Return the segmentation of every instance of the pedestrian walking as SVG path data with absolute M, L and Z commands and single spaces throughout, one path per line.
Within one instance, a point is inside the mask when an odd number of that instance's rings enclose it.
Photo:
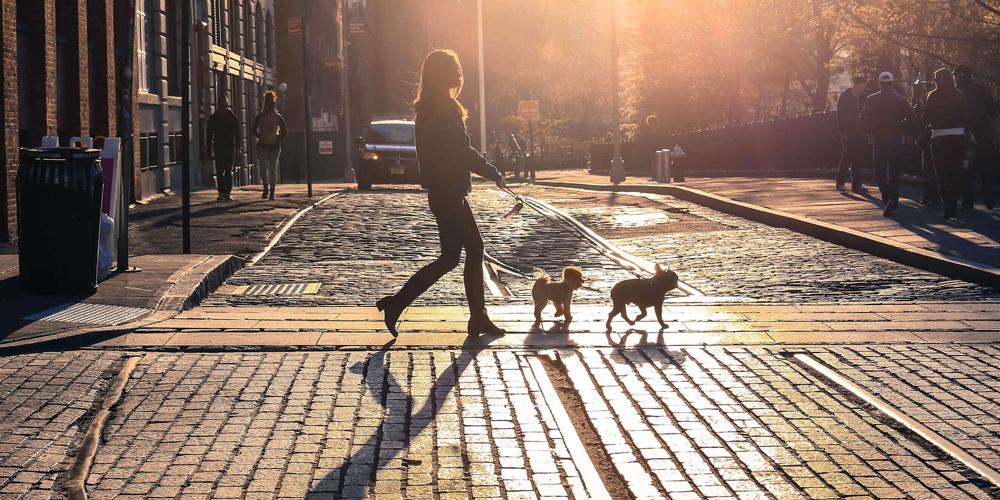
M 493 159 L 498 170 L 502 176 L 506 177 L 506 163 L 502 144 L 495 132 L 492 137 L 493 149 Z
M 894 88 L 894 77 L 889 71 L 881 73 L 879 77 L 880 91 L 869 96 L 862 110 L 859 120 L 859 129 L 873 147 L 874 168 L 883 206 L 883 216 L 890 217 L 898 206 L 899 193 L 900 155 L 903 149 L 904 141 L 912 141 L 912 136 L 909 132 L 917 117 L 906 98 L 896 92 Z
M 287 128 L 281 114 L 275 110 L 276 98 L 275 91 L 267 91 L 264 95 L 264 109 L 255 117 L 252 127 L 252 132 L 258 140 L 256 147 L 263 187 L 262 199 L 274 200 L 275 191 L 277 179 L 278 161 L 281 151 L 281 139 L 287 136 Z
M 836 188 L 840 191 L 846 191 L 845 181 L 849 170 L 851 174 L 852 192 L 860 194 L 865 193 L 869 190 L 863 185 L 860 171 L 865 149 L 866 140 L 858 132 L 858 121 L 865 97 L 865 92 L 867 85 L 867 79 L 861 75 L 853 79 L 851 87 L 842 93 L 838 100 L 837 109 L 837 118 L 843 150 L 836 179 Z
M 514 134 L 511 133 L 506 145 L 506 153 L 505 158 L 507 163 L 512 169 L 514 173 L 514 178 L 517 180 L 520 176 L 521 165 L 523 157 L 522 150 Z
M 397 336 L 396 323 L 403 310 L 444 275 L 459 264 L 463 247 L 465 252 L 464 285 L 471 316 L 467 326 L 469 335 L 490 334 L 501 335 L 506 332 L 492 323 L 485 307 L 483 272 L 484 243 L 466 195 L 471 191 L 471 172 L 489 179 L 502 189 L 506 184 L 499 171 L 474 149 L 465 124 L 467 112 L 458 100 L 464 81 L 458 55 L 450 50 L 433 50 L 423 62 L 417 100 L 414 104 L 416 145 L 422 185 L 427 190 L 429 207 L 437 222 L 442 254 L 410 278 L 397 294 L 380 299 L 376 304 L 379 311 L 384 311 L 385 325 L 393 335 Z
M 922 118 L 931 130 L 931 148 L 936 169 L 940 192 L 944 199 L 944 219 L 954 218 L 956 214 L 958 197 L 962 187 L 963 173 L 962 163 L 966 153 L 968 114 L 962 93 L 957 89 L 953 75 L 947 68 L 941 68 L 935 74 L 935 90 L 928 96 Z
M 220 95 L 217 100 L 216 111 L 210 116 L 207 127 L 207 144 L 209 157 L 214 157 L 216 173 L 216 182 L 219 195 L 216 201 L 232 201 L 231 194 L 233 180 L 233 171 L 236 154 L 242 150 L 242 140 L 239 121 L 235 114 L 230 110 L 228 98 L 224 95 Z
M 973 211 L 975 198 L 974 182 L 977 175 L 981 184 L 981 191 L 986 209 L 991 210 L 995 207 L 994 188 L 1000 167 L 1000 119 L 997 103 L 990 91 L 984 86 L 974 81 L 970 67 L 964 64 L 956 66 L 954 74 L 958 90 L 962 92 L 969 115 L 969 124 L 972 138 L 975 142 L 975 150 L 963 184 L 962 211 Z

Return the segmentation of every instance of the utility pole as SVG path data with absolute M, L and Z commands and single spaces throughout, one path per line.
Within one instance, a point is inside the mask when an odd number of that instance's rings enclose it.
M 617 37 L 616 0 L 610 0 L 611 4 L 611 39 L 612 71 L 613 91 L 612 95 L 613 101 L 613 156 L 610 168 L 610 179 L 613 184 L 618 184 L 625 181 L 625 170 L 623 160 L 621 156 L 620 99 L 619 77 L 618 70 L 618 52 Z
M 342 46 L 341 62 L 342 66 L 342 91 L 343 89 L 342 101 L 345 130 L 344 141 L 345 139 L 345 171 L 344 169 L 345 182 L 350 183 L 356 182 L 355 174 L 352 163 L 352 157 L 353 141 L 351 129 L 350 98 L 347 51 L 348 43 L 347 37 L 349 25 L 348 20 L 348 0 L 342 0 L 342 24 L 341 28 Z
M 181 124 L 182 183 L 182 253 L 191 254 L 190 193 L 190 107 L 191 103 L 190 94 L 190 53 L 192 45 L 190 41 L 191 9 L 191 0 L 182 0 L 182 18 L 181 39 L 185 41 L 182 53 L 181 71 L 182 95 Z
M 305 146 L 304 157 L 307 186 L 307 197 L 312 198 L 312 190 L 310 157 L 311 153 L 310 141 L 312 133 L 311 112 L 310 82 L 308 69 L 309 65 L 308 51 L 309 29 L 311 22 L 309 7 L 309 0 L 302 0 L 302 7 L 303 11 L 302 16 L 303 21 L 302 36 L 303 59 L 302 64 L 303 73 L 304 109 L 305 131 Z
M 479 107 L 481 151 L 484 157 L 487 153 L 486 114 L 485 84 L 484 71 L 484 53 L 483 30 L 483 11 L 482 0 L 478 0 L 478 52 L 479 66 L 478 70 L 479 76 Z
M 121 178 L 121 189 L 119 229 L 117 255 L 118 259 L 117 266 L 118 272 L 128 272 L 132 270 L 129 264 L 129 246 L 128 241 L 129 209 L 131 204 L 132 184 L 134 174 L 133 115 L 133 84 L 134 80 L 133 67 L 136 53 L 135 46 L 136 31 L 135 26 L 138 0 L 133 0 L 126 3 L 132 7 L 128 12 L 128 38 L 122 71 L 121 100 L 118 118 L 118 132 L 122 142 L 121 163 L 119 167 Z

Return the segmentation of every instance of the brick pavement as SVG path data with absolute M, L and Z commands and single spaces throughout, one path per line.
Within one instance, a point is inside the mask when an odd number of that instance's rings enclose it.
M 550 408 L 563 402 L 547 400 L 526 360 L 541 353 L 529 350 L 467 348 L 463 350 L 430 350 L 237 353 L 144 353 L 108 423 L 86 485 L 90 498 L 584 498 L 587 492 L 563 440 L 567 429 L 557 427 Z M 1000 465 L 996 452 L 1000 431 L 995 411 L 1000 403 L 1000 353 L 994 345 L 919 345 L 818 347 L 738 346 L 561 349 L 554 384 L 579 395 L 585 417 L 600 439 L 594 443 L 635 498 L 995 498 L 999 491 L 921 440 L 858 403 L 787 357 L 787 352 L 809 352 L 943 434 L 994 467 Z M 30 354 L 0 358 L 0 386 L 4 391 L 0 493 L 5 499 L 61 497 L 62 474 L 78 439 L 80 419 L 101 393 L 102 373 L 122 356 L 113 350 Z
M 106 385 L 103 374 L 122 354 L 114 352 L 87 351 L 83 352 L 56 352 L 17 356 L 0 357 L 0 498 L 48 498 L 50 494 L 64 497 L 63 483 L 73 455 L 88 422 L 88 414 Z

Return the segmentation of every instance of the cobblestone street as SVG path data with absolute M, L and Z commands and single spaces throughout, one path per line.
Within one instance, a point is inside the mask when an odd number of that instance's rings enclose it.
M 518 192 L 538 198 L 566 211 L 624 250 L 675 269 L 682 280 L 710 296 L 742 297 L 771 302 L 966 300 L 1000 297 L 1000 290 L 954 280 L 789 231 L 758 224 L 664 196 L 618 195 L 524 186 Z M 265 296 L 215 295 L 207 305 L 372 305 L 380 297 L 395 292 L 411 274 L 438 255 L 435 221 L 426 206 L 426 195 L 416 191 L 391 190 L 382 192 L 348 192 L 327 201 L 301 219 L 258 265 L 248 268 L 229 281 L 233 285 L 316 282 L 323 284 L 314 296 Z M 487 244 L 486 252 L 530 275 L 534 269 L 543 269 L 555 277 L 568 264 L 582 267 L 590 288 L 579 291 L 576 302 L 605 303 L 611 285 L 635 276 L 582 240 L 563 221 L 545 217 L 527 207 L 507 222 L 500 218 L 513 204 L 512 198 L 493 189 L 477 189 L 469 196 Z M 464 302 L 460 268 L 455 269 L 414 305 L 450 305 Z M 506 274 L 502 275 L 514 297 L 487 297 L 492 304 L 530 303 L 531 280 Z
M 607 329 L 608 294 L 614 283 L 637 275 L 595 238 L 584 238 L 565 218 L 526 208 L 508 222 L 501 219 L 514 200 L 496 189 L 477 187 L 470 198 L 491 256 L 526 275 L 499 274 L 511 296 L 487 292 L 492 317 L 510 332 L 505 336 L 468 337 L 461 268 L 450 273 L 402 315 L 399 338 L 390 337 L 374 304 L 438 254 L 437 231 L 423 192 L 404 189 L 341 192 L 303 214 L 260 261 L 242 269 L 197 307 L 77 350 L 0 355 L 0 500 L 74 498 L 67 488 L 78 469 L 88 498 L 241 499 L 715 499 L 1000 499 L 1000 289 L 958 281 L 861 252 L 718 212 L 667 196 L 520 186 L 515 191 L 560 209 L 624 252 L 668 266 L 698 293 L 671 292 L 663 308 L 664 329 L 650 315 L 633 326 L 619 318 Z M 587 285 L 574 300 L 574 319 L 534 322 L 530 301 L 531 273 L 540 268 L 555 276 L 567 264 L 582 267 Z M 260 285 L 309 284 L 319 287 L 295 293 L 248 293 Z M 85 435 L 97 431 L 96 447 L 87 447 Z M 880 407 L 859 390 L 890 405 Z

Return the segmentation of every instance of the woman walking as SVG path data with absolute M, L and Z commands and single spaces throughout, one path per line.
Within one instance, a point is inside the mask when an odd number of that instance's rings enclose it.
M 968 113 L 962 93 L 957 89 L 953 74 L 945 67 L 935 73 L 935 90 L 927 97 L 923 118 L 931 129 L 931 149 L 936 170 L 940 194 L 944 200 L 944 219 L 954 218 L 956 214 L 958 198 L 961 192 L 963 173 L 962 163 L 966 153 Z
M 470 335 L 488 334 L 502 335 L 506 332 L 493 324 L 486 312 L 482 264 L 484 244 L 466 195 L 471 191 L 471 172 L 490 179 L 499 187 L 505 187 L 505 181 L 496 168 L 473 148 L 464 122 L 468 111 L 456 100 L 462 89 L 464 79 L 457 54 L 450 50 L 434 50 L 423 61 L 417 100 L 414 104 L 416 145 L 422 186 L 427 189 L 429 206 L 438 226 L 442 254 L 411 277 L 397 294 L 380 299 L 376 304 L 379 311 L 384 311 L 386 328 L 397 337 L 396 323 L 403 310 L 445 274 L 459 264 L 463 247 L 465 251 L 464 285 L 471 316 L 467 326 Z
M 260 172 L 263 183 L 262 199 L 274 200 L 275 189 L 277 178 L 278 159 L 281 151 L 280 140 L 287 136 L 287 129 L 283 117 L 275 110 L 276 96 L 275 91 L 267 91 L 264 95 L 264 109 L 256 116 L 252 125 L 253 135 L 258 138 L 256 149 L 260 166 Z M 270 190 L 268 193 L 268 185 L 270 181 Z

